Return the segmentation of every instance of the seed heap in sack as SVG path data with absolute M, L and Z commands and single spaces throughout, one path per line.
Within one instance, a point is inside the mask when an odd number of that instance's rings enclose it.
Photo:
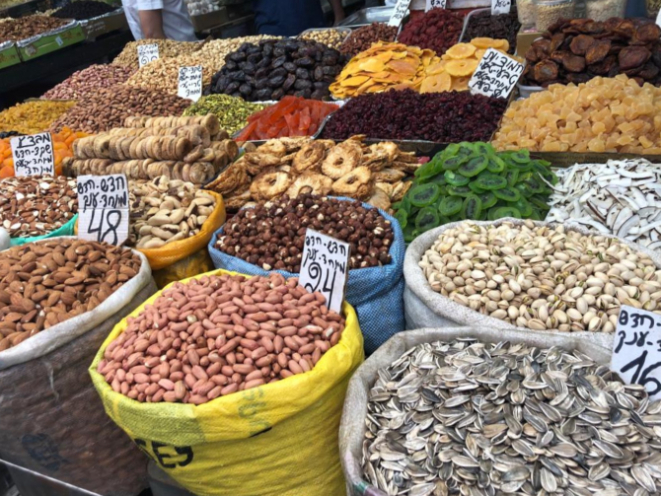
M 405 251 L 403 235 L 397 221 L 383 211 L 352 199 L 327 197 L 305 194 L 291 199 L 286 195 L 274 200 L 258 203 L 256 207 L 243 209 L 215 234 L 209 245 L 209 251 L 216 267 L 243 273 L 264 275 L 275 269 L 286 277 L 295 276 L 299 273 L 306 228 L 312 229 L 350 244 L 350 259 L 345 298 L 356 309 L 365 341 L 365 351 L 369 355 L 393 334 L 404 329 L 402 264 Z
M 108 414 L 172 479 L 199 496 L 249 495 L 274 496 L 329 495 L 342 494 L 344 487 L 337 447 L 337 434 L 345 392 L 350 376 L 363 360 L 362 338 L 354 309 L 344 302 L 341 315 L 327 309 L 323 295 L 306 291 L 295 278 L 287 280 L 279 273 L 251 277 L 221 270 L 174 283 L 148 300 L 112 330 L 89 369 Z
M 135 496 L 146 487 L 147 466 L 139 450 L 106 416 L 86 371 L 99 347 L 114 325 L 156 290 L 146 258 L 134 250 L 68 237 L 60 237 L 13 247 L 0 253 L 0 398 L 0 459 L 93 492 L 109 496 Z

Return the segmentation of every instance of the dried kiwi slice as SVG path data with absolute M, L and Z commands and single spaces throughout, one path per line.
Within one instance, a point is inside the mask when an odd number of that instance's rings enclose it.
M 480 199 L 482 203 L 482 208 L 485 210 L 496 205 L 498 199 L 493 192 L 489 191 L 485 192 L 477 195 Z
M 412 205 L 419 207 L 424 207 L 433 204 L 438 198 L 440 194 L 440 187 L 434 183 L 427 183 L 425 184 L 421 184 L 413 187 L 407 196 L 409 197 Z
M 414 225 L 412 223 L 405 226 L 407 227 L 403 229 L 404 239 L 406 243 L 408 243 L 412 242 L 417 236 L 417 230 L 416 230 Z
M 440 215 L 450 217 L 457 213 L 462 209 L 463 203 L 463 198 L 456 196 L 446 196 L 440 203 L 438 208 Z
M 479 220 L 482 213 L 482 205 L 481 201 L 478 196 L 474 194 L 469 194 L 464 200 L 462 208 L 462 216 L 466 219 L 470 219 Z
M 513 187 L 517 182 L 518 181 L 520 172 L 516 169 L 511 169 L 509 170 L 508 170 L 505 176 L 509 187 Z
M 476 178 L 476 184 L 480 187 L 486 190 L 492 190 L 501 189 L 507 186 L 507 181 L 504 177 L 488 172 L 483 172 Z
M 525 179 L 521 182 L 527 187 L 534 193 L 541 193 L 544 189 L 544 185 L 542 181 L 534 177 L 529 178 Z
M 463 197 L 465 197 L 470 194 L 474 194 L 470 189 L 468 186 L 449 186 L 448 189 L 448 194 Z
M 512 188 L 506 187 L 501 189 L 493 190 L 494 195 L 498 198 L 508 202 L 514 202 L 518 201 L 521 197 L 520 191 Z
M 439 225 L 439 213 L 435 208 L 431 207 L 423 207 L 420 211 L 416 217 L 415 222 L 416 229 L 421 232 L 427 231 Z
M 422 181 L 433 177 L 442 172 L 443 172 L 442 161 L 434 156 L 434 159 L 424 164 L 415 171 L 414 175 Z
M 488 190 L 486 190 L 477 185 L 475 181 L 473 181 L 469 183 L 468 186 L 473 192 L 479 195 L 480 194 Z
M 408 214 L 409 213 L 404 210 L 400 210 L 395 213 L 395 218 L 399 223 L 401 228 L 403 229 L 407 226 L 408 222 Z
M 444 175 L 448 185 L 457 186 L 466 186 L 471 181 L 468 177 L 458 174 L 452 171 L 446 171 Z
M 410 214 L 411 209 L 410 194 L 410 193 L 407 193 L 402 199 L 401 201 L 396 203 L 391 206 L 395 210 L 403 210 Z
M 532 204 L 533 207 L 538 209 L 542 211 L 546 211 L 550 210 L 550 208 L 546 202 L 541 199 L 538 198 L 533 196 L 534 197 L 530 197 L 528 201 Z
M 463 155 L 457 155 L 447 159 L 442 162 L 442 169 L 448 171 L 452 171 L 456 170 L 466 161 L 468 157 Z
M 499 173 L 505 170 L 506 164 L 502 159 L 494 155 L 489 158 L 487 166 L 487 170 L 494 173 Z
M 531 190 L 522 182 L 518 182 L 514 187 L 516 189 L 520 192 L 523 197 L 529 198 L 535 194 L 535 192 Z
M 519 210 L 513 207 L 498 207 L 494 214 L 496 219 L 500 218 L 507 217 L 521 218 L 521 214 Z
M 517 151 L 511 152 L 510 153 L 508 158 L 515 163 L 525 165 L 529 164 L 530 160 L 529 151 L 526 149 L 522 149 Z
M 528 218 L 532 214 L 533 210 L 532 206 L 525 198 L 521 197 L 520 199 L 510 205 L 519 210 L 523 218 Z
M 466 162 L 461 165 L 456 171 L 463 176 L 470 178 L 475 176 L 487 168 L 489 161 L 488 157 L 484 156 L 477 156 L 471 158 Z

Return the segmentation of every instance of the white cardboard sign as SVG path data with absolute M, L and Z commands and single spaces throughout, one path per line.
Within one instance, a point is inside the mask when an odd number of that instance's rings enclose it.
M 47 132 L 43 132 L 32 135 L 10 137 L 10 143 L 15 172 L 15 176 L 54 175 L 54 155 L 51 134 Z
M 491 97 L 500 98 L 507 98 L 515 87 L 524 69 L 523 65 L 514 59 L 492 48 L 488 48 L 468 84 L 470 90 L 472 94 L 480 94 Z
M 157 44 L 147 44 L 145 45 L 140 45 L 137 47 L 138 59 L 140 68 L 155 60 L 159 59 L 159 48 Z
M 388 22 L 388 26 L 399 27 L 403 19 L 408 13 L 409 7 L 411 0 L 397 0 L 393 13 Z
M 203 70 L 202 66 L 191 66 L 189 67 L 180 67 L 178 81 L 178 96 L 184 98 L 192 100 L 196 102 L 202 95 L 202 86 Z
M 493 15 L 508 14 L 511 9 L 511 0 L 491 0 L 491 14 Z
M 427 12 L 430 10 L 434 8 L 438 8 L 445 9 L 446 7 L 447 0 L 426 0 L 425 12 Z
M 645 386 L 652 400 L 658 399 L 661 392 L 661 315 L 629 306 L 621 305 L 613 346 L 613 352 L 611 362 L 611 370 L 619 374 L 626 383 L 636 383 Z
M 326 298 L 326 303 L 329 309 L 340 313 L 344 296 L 346 283 L 348 276 L 350 248 L 349 244 L 313 230 L 307 228 L 299 279 L 299 284 L 311 292 L 320 291 Z
M 121 245 L 128 239 L 129 227 L 129 200 L 127 180 L 125 174 L 110 174 L 112 175 L 97 176 L 85 175 L 77 177 L 77 187 L 79 211 L 78 238 L 94 241 L 102 241 L 116 245 Z

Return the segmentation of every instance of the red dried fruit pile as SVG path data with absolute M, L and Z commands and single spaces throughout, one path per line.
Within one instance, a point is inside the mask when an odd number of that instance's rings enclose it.
M 447 49 L 456 44 L 459 40 L 460 35 L 463 28 L 464 18 L 462 14 L 456 13 L 443 9 L 435 8 L 405 25 L 398 38 L 399 42 L 412 46 L 417 46 L 421 48 L 428 48 L 434 50 L 438 56 L 443 55 Z
M 312 100 L 291 96 L 286 96 L 276 104 L 268 107 L 251 115 L 248 119 L 248 124 L 236 139 L 240 141 L 253 140 L 261 140 L 275 138 L 297 136 L 312 136 L 318 129 L 325 117 L 338 109 L 338 105 L 326 103 L 316 100 Z
M 360 133 L 374 139 L 426 140 L 440 143 L 470 141 L 489 141 L 496 128 L 507 105 L 507 101 L 478 95 L 472 95 L 468 92 L 420 93 L 409 89 L 391 91 L 375 94 L 366 94 L 353 98 L 337 111 L 326 124 L 322 133 L 322 138 L 345 139 Z

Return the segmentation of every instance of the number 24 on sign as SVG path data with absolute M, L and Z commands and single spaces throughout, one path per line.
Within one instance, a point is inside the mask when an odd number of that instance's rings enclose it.
M 611 362 L 611 369 L 616 372 L 628 383 L 636 383 L 644 386 L 652 399 L 657 399 L 661 392 L 661 315 L 632 307 L 623 305 L 620 310 L 613 347 L 613 352 Z

